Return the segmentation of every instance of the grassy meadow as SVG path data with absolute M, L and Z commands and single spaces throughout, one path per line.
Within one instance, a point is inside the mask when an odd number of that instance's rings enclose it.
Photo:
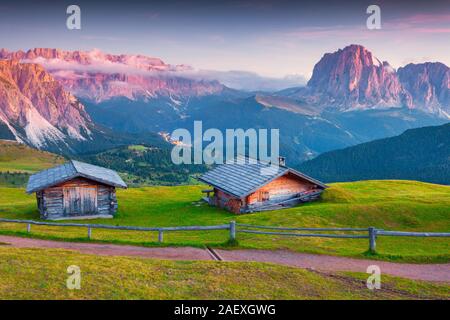
M 0 299 L 188 299 L 369 299 L 448 299 L 450 292 L 449 285 L 402 279 L 383 275 L 381 290 L 368 290 L 364 284 L 368 274 L 352 273 L 328 274 L 284 266 L 262 263 L 199 261 L 177 261 L 86 255 L 70 251 L 35 249 L 18 249 L 0 246 Z M 68 290 L 66 286 L 67 267 L 71 265 L 78 265 L 81 271 L 81 290 Z
M 85 221 L 76 221 L 82 223 L 95 223 L 119 225 L 154 226 L 208 225 L 228 223 L 233 220 L 242 223 L 261 225 L 297 227 L 364 227 L 372 226 L 388 230 L 411 231 L 450 232 L 450 187 L 412 181 L 394 181 L 365 181 L 332 184 L 319 201 L 277 211 L 269 211 L 243 215 L 236 215 L 214 207 L 210 207 L 200 201 L 202 186 L 154 187 L 133 188 L 118 191 L 119 210 L 116 218 Z M 450 238 L 438 238 L 380 237 L 377 240 L 377 255 L 367 255 L 368 239 L 341 239 L 305 238 L 237 233 L 238 247 L 243 248 L 274 249 L 286 249 L 301 252 L 371 258 L 402 262 L 450 262 Z M 0 191 L 0 217 L 7 218 L 39 220 L 39 216 L 34 195 L 26 195 L 23 189 L 2 187 Z M 186 245 L 199 246 L 208 245 L 227 247 L 228 231 L 206 231 L 204 232 L 172 232 L 164 234 L 164 245 Z M 137 232 L 93 229 L 93 241 L 157 246 L 157 234 L 153 232 Z M 33 226 L 31 236 L 43 238 L 78 241 L 86 241 L 86 229 Z M 0 233 L 7 234 L 25 235 L 26 225 L 0 223 Z

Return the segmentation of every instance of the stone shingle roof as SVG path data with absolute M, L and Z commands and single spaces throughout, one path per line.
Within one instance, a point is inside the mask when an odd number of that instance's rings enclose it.
M 78 177 L 82 177 L 112 186 L 126 188 L 127 186 L 117 173 L 113 170 L 85 163 L 73 160 L 62 165 L 39 172 L 30 176 L 27 187 L 26 192 L 31 193 L 36 192 L 72 179 Z
M 222 164 L 204 174 L 198 179 L 225 192 L 240 198 L 244 197 L 254 192 L 258 189 L 279 177 L 289 173 L 315 184 L 321 188 L 327 188 L 327 186 L 321 182 L 288 167 L 271 165 L 268 163 L 242 157 L 238 157 L 234 162 Z

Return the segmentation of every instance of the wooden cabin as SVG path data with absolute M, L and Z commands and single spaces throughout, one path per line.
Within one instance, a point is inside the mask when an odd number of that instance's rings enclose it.
M 211 186 L 212 189 L 202 191 L 208 195 L 203 199 L 211 205 L 217 206 L 228 210 L 237 214 L 268 210 L 275 210 L 293 206 L 302 203 L 312 201 L 318 198 L 327 186 L 321 182 L 312 178 L 293 169 L 286 167 L 283 158 L 275 165 L 247 158 L 236 159 L 233 163 L 228 163 L 220 165 L 200 177 L 199 180 Z
M 64 219 L 71 219 L 102 218 L 113 217 L 117 211 L 118 205 L 116 195 L 116 187 L 124 188 L 128 187 L 115 171 L 101 167 L 73 160 L 65 164 L 36 173 L 29 178 L 26 193 L 36 193 L 37 203 L 40 213 L 41 219 L 57 220 Z

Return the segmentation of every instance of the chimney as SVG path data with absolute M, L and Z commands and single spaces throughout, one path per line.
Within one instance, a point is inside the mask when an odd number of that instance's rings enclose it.
M 280 157 L 282 156 L 278 157 L 279 165 L 280 166 L 284 166 L 282 167 L 286 166 L 286 164 L 285 157 Z

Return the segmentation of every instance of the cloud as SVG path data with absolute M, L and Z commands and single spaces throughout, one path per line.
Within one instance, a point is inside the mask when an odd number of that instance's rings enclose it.
M 24 60 L 24 62 L 38 63 L 57 77 L 74 79 L 86 77 L 87 74 L 97 73 L 133 75 L 144 77 L 177 77 L 189 79 L 197 81 L 217 81 L 231 88 L 247 91 L 276 91 L 291 87 L 302 86 L 306 84 L 306 78 L 301 75 L 291 75 L 279 78 L 262 76 L 252 72 L 238 70 L 228 71 L 204 70 L 197 70 L 185 65 L 174 65 L 164 64 L 160 59 L 141 56 L 126 56 L 125 60 L 117 62 L 113 56 L 112 61 L 107 59 L 105 54 L 98 50 L 93 50 L 86 53 L 83 63 L 76 61 L 68 61 L 60 59 L 47 59 L 40 57 L 30 60 Z
M 207 80 L 216 80 L 231 88 L 247 91 L 276 91 L 292 87 L 304 86 L 306 83 L 306 78 L 301 75 L 290 75 L 278 78 L 262 76 L 252 72 L 235 70 L 233 71 L 223 71 L 203 70 L 192 74 L 193 76 Z
M 396 32 L 402 35 L 414 35 L 418 33 L 435 34 L 441 34 L 450 33 L 450 14 L 416 14 L 409 16 L 385 20 L 382 15 L 382 22 L 380 30 L 368 30 L 364 23 L 345 25 L 309 26 L 297 28 L 285 31 L 280 36 L 285 37 L 289 39 L 312 40 L 323 38 L 364 39 L 375 36 L 390 34 Z
M 410 15 L 410 16 L 393 19 L 392 18 L 391 23 L 395 23 L 400 24 L 407 26 L 413 25 L 434 24 L 441 24 L 450 23 L 450 14 L 417 14 L 413 15 Z
M 390 31 L 395 31 L 406 32 L 409 34 L 421 33 L 434 34 L 450 33 L 450 14 L 417 14 L 413 15 L 389 20 L 383 24 L 383 28 L 385 28 Z
M 85 40 L 99 41 L 97 40 L 114 41 L 123 41 L 127 39 L 118 37 L 110 36 L 106 36 L 88 35 L 84 35 L 80 37 Z

